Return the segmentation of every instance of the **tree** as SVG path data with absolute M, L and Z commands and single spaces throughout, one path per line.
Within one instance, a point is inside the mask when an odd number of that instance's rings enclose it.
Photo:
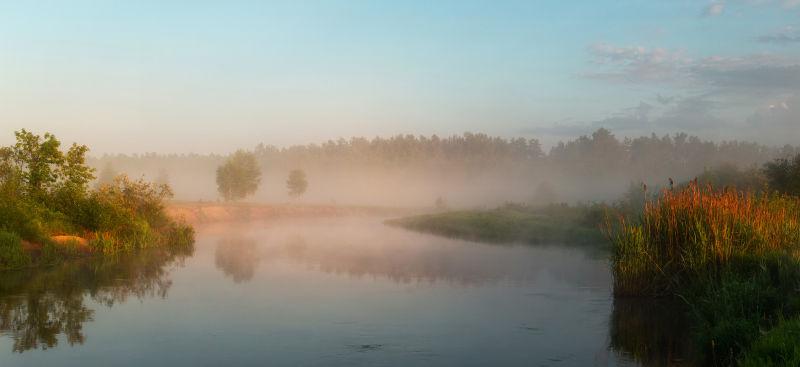
M 769 183 L 769 187 L 780 192 L 792 195 L 800 195 L 800 153 L 791 159 L 776 159 L 775 161 L 765 164 L 764 169 L 764 173 L 767 177 Z
M 227 201 L 236 200 L 241 199 L 256 192 L 261 180 L 261 172 L 254 154 L 243 150 L 239 150 L 229 157 L 223 165 L 217 168 L 216 175 L 216 181 L 220 195 Z
M 17 180 L 23 194 L 40 199 L 47 199 L 52 194 L 68 192 L 72 195 L 83 196 L 86 192 L 88 182 L 95 178 L 93 174 L 94 170 L 86 165 L 85 156 L 88 151 L 87 146 L 74 144 L 67 150 L 66 154 L 59 149 L 61 144 L 52 134 L 46 133 L 42 136 L 36 135 L 23 129 L 15 132 L 16 144 L 12 146 L 0 149 L 0 177 L 4 181 Z
M 112 184 L 118 174 L 118 173 L 113 167 L 110 161 L 105 164 L 103 168 L 100 172 L 98 176 L 97 180 L 95 184 L 95 188 L 99 188 L 104 185 Z
M 291 171 L 288 178 L 286 182 L 289 191 L 289 195 L 293 197 L 297 197 L 305 193 L 308 185 L 305 172 L 301 170 L 296 169 Z

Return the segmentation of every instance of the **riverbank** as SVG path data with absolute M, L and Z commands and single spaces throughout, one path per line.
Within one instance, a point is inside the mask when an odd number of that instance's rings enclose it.
M 24 130 L 15 132 L 16 144 L 0 148 L 0 270 L 15 269 L 55 264 L 68 259 L 94 254 L 109 255 L 131 252 L 145 248 L 164 247 L 190 248 L 194 241 L 194 229 L 182 221 L 174 220 L 165 213 L 165 203 L 173 194 L 169 186 L 118 175 L 109 182 L 100 182 L 89 185 L 95 178 L 93 169 L 87 165 L 85 157 L 89 147 L 73 144 L 66 152 L 60 149 L 60 142 L 51 134 L 37 135 Z
M 797 249 L 800 244 L 800 198 L 776 194 L 757 194 L 732 190 L 717 191 L 693 183 L 680 190 L 667 190 L 655 201 L 646 205 L 640 219 L 632 222 L 622 221 L 609 229 L 612 237 L 612 269 L 614 276 L 614 293 L 617 298 L 642 297 L 658 300 L 678 300 L 687 304 L 695 352 L 694 363 L 700 365 L 784 366 L 800 363 L 800 337 L 796 332 L 800 314 L 800 257 Z
M 488 210 L 465 210 L 410 216 L 386 221 L 387 224 L 421 232 L 469 240 L 496 243 L 546 244 L 551 243 L 587 244 L 606 243 L 600 229 L 600 224 L 604 215 L 604 209 L 600 206 L 578 206 L 552 205 L 538 208 L 515 205 L 507 205 L 499 208 Z
M 195 202 L 170 202 L 166 208 L 166 212 L 171 218 L 195 225 L 223 222 L 267 220 L 281 218 L 309 217 L 344 216 L 356 216 L 369 215 L 388 216 L 407 215 L 419 212 L 417 209 L 381 207 L 311 204 L 285 204 L 243 203 Z

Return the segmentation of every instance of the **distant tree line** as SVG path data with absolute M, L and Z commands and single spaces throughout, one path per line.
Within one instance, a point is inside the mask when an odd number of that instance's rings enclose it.
M 590 178 L 587 183 L 607 180 L 641 182 L 664 184 L 669 176 L 678 182 L 690 179 L 709 169 L 726 164 L 740 168 L 755 168 L 779 158 L 789 158 L 800 153 L 800 148 L 793 146 L 773 147 L 751 142 L 733 140 L 716 142 L 683 133 L 659 136 L 654 135 L 631 138 L 618 138 L 608 130 L 601 128 L 591 134 L 556 144 L 546 152 L 538 139 L 495 137 L 480 133 L 467 133 L 447 137 L 404 135 L 371 139 L 360 137 L 332 140 L 319 144 L 298 145 L 282 148 L 258 143 L 251 151 L 262 171 L 283 175 L 300 166 L 309 172 L 369 170 L 379 172 L 387 170 L 426 172 L 442 175 L 450 173 L 467 174 L 476 172 L 501 175 L 506 173 L 535 175 L 539 177 Z M 148 172 L 154 176 L 158 170 L 168 167 L 178 175 L 187 172 L 210 172 L 222 165 L 229 156 L 214 154 L 162 154 L 149 153 L 140 155 L 113 155 L 89 160 L 97 168 L 112 160 L 116 169 L 133 174 Z

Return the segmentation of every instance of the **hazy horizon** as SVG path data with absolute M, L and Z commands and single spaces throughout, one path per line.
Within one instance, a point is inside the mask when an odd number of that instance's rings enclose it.
M 106 153 L 224 153 L 262 143 L 278 146 L 313 143 L 355 136 L 373 137 L 403 134 L 448 136 L 470 131 L 496 136 L 538 138 L 545 146 L 605 127 L 622 137 L 683 132 L 713 140 L 742 139 L 778 146 L 800 140 L 800 6 L 793 0 L 666 1 L 595 2 L 460 1 L 391 3 L 315 1 L 309 3 L 236 1 L 222 6 L 192 2 L 72 2 L 68 8 L 45 2 L 0 4 L 0 51 L 0 120 L 6 133 L 0 135 L 0 146 L 13 142 L 12 130 L 50 131 L 65 141 L 89 145 L 94 156 Z

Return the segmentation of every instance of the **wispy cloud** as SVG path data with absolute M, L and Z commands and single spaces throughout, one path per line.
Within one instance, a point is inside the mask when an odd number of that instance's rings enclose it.
M 793 10 L 800 7 L 800 0 L 713 0 L 702 9 L 701 15 L 707 17 L 713 17 L 720 16 L 727 12 L 728 7 L 741 4 L 747 6 L 771 6 L 786 10 Z
M 795 43 L 800 43 L 800 29 L 792 26 L 787 26 L 777 31 L 759 36 L 757 39 L 759 42 L 766 43 L 772 43 L 785 45 Z M 796 1 L 800 2 L 800 0 Z
M 661 48 L 650 49 L 640 46 L 617 46 L 604 43 L 598 43 L 589 47 L 593 63 L 603 70 L 584 73 L 581 75 L 588 78 L 622 82 L 662 81 L 672 80 L 685 71 L 687 66 L 693 62 L 681 51 L 673 51 Z
M 725 1 L 713 1 L 708 5 L 704 8 L 702 15 L 711 17 L 720 15 L 724 12 L 725 8 Z
M 742 92 L 761 93 L 772 90 L 781 91 L 800 89 L 800 58 L 791 56 L 772 54 L 754 54 L 739 56 L 714 56 L 695 58 L 680 50 L 671 50 L 660 48 L 647 48 L 639 46 L 618 46 L 603 43 L 590 46 L 592 61 L 598 70 L 581 73 L 585 78 L 617 82 L 636 83 L 667 83 L 708 89 L 715 92 Z

